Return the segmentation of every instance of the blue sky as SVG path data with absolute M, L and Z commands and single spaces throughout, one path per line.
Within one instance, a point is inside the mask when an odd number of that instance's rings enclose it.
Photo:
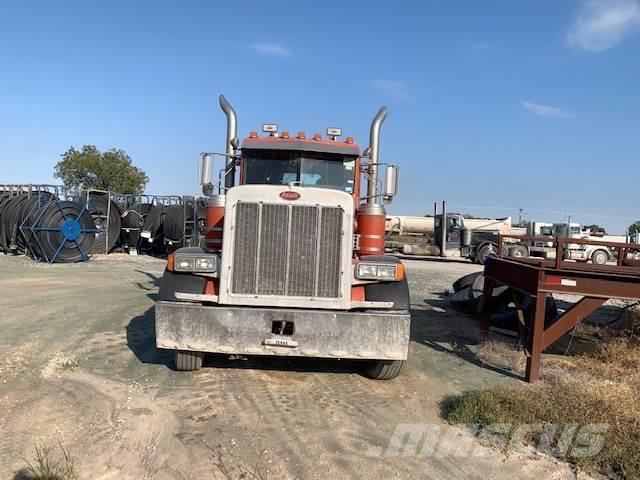
M 584 223 L 600 223 L 617 232 L 640 216 L 638 209 L 640 166 L 640 0 L 432 1 L 400 2 L 221 2 L 207 1 L 91 2 L 87 1 L 43 2 L 1 0 L 0 15 L 0 182 L 53 182 L 53 167 L 67 147 L 94 144 L 101 148 L 124 148 L 150 176 L 150 193 L 198 193 L 196 165 L 200 151 L 223 149 L 225 120 L 217 105 L 217 94 L 224 93 L 238 111 L 241 138 L 265 122 L 275 122 L 288 131 L 324 132 L 325 126 L 338 126 L 366 147 L 370 120 L 380 105 L 388 105 L 391 111 L 382 131 L 381 159 L 401 164 L 401 194 L 388 210 L 399 215 L 430 213 L 434 201 L 447 199 L 451 209 L 491 216 L 517 215 L 517 207 L 525 208 L 525 217 L 558 222 L 567 214 Z

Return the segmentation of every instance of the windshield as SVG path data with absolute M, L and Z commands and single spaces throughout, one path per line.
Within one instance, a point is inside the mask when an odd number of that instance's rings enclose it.
M 334 155 L 312 152 L 299 152 L 263 150 L 259 151 L 250 151 L 244 155 L 244 184 L 253 184 L 287 185 L 291 182 L 301 186 L 310 186 L 340 190 L 351 194 L 354 190 L 355 168 L 355 158 L 351 156 Z

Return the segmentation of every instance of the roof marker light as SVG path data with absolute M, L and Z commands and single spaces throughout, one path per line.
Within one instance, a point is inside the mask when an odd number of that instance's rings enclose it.
M 305 133 L 301 131 L 302 132 L 298 132 L 297 137 L 299 139 L 306 139 L 306 137 Z
M 354 141 L 353 137 L 350 136 L 346 138 L 346 143 L 349 144 L 353 144 L 354 142 Z
M 258 136 L 257 132 L 253 131 L 251 133 L 250 131 L 249 138 L 257 138 Z
M 316 133 L 313 137 L 313 139 L 317 141 L 321 141 L 322 139 L 322 137 L 320 133 Z
M 333 140 L 342 135 L 342 129 L 340 128 L 328 127 L 326 131 L 327 135 Z
M 263 124 L 262 127 L 262 131 L 271 135 L 269 136 L 275 136 L 278 130 L 278 128 L 277 124 Z
M 288 131 L 283 131 L 281 134 L 281 138 L 285 139 L 289 139 L 290 138 L 289 133 Z

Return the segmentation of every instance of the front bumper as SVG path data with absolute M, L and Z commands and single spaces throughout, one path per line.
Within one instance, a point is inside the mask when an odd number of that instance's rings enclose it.
M 158 301 L 155 307 L 156 344 L 158 348 L 236 354 L 372 359 L 406 360 L 410 335 L 410 313 L 401 311 L 355 312 L 343 311 L 211 306 L 180 302 Z M 277 331 L 282 322 L 293 322 L 287 325 L 288 335 L 273 333 L 274 327 Z

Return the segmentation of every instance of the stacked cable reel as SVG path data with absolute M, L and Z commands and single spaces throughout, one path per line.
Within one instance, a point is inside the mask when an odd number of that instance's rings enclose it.
M 205 233 L 205 206 L 202 199 L 195 197 L 143 195 L 117 195 L 106 191 L 84 190 L 70 195 L 60 186 L 25 184 L 21 185 L 0 185 L 0 252 L 29 255 L 40 262 L 61 263 L 86 261 L 94 254 L 105 254 L 117 249 L 134 254 L 139 251 L 161 257 L 183 246 L 198 246 Z
M 75 201 L 63 200 L 64 194 L 62 187 L 53 185 L 43 185 L 24 184 L 20 185 L 0 185 L 0 250 L 6 253 L 17 254 L 28 254 L 38 261 L 53 263 L 69 263 L 87 260 L 94 241 L 95 228 L 90 215 L 82 204 Z
M 121 232 L 121 212 L 119 206 L 112 200 L 112 196 L 109 191 L 85 190 L 80 193 L 78 201 L 85 204 L 87 210 L 91 216 L 96 230 L 95 237 L 91 253 L 109 253 L 119 243 L 119 239 Z
M 93 248 L 97 230 L 91 215 L 87 209 L 86 204 L 82 204 L 75 201 L 63 201 L 53 194 L 44 200 L 41 195 L 37 201 L 33 202 L 33 206 L 21 224 L 20 229 L 27 245 L 28 251 L 35 260 L 51 263 L 71 263 L 83 261 L 87 261 Z

